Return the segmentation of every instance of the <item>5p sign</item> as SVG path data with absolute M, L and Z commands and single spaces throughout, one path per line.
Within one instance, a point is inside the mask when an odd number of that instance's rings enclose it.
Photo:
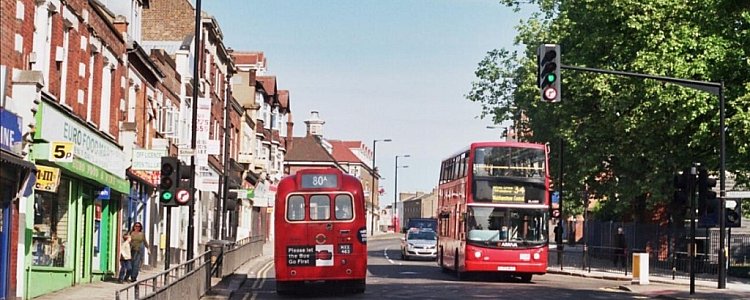
M 62 141 L 50 142 L 50 152 L 49 161 L 60 162 L 73 162 L 74 146 L 74 142 Z

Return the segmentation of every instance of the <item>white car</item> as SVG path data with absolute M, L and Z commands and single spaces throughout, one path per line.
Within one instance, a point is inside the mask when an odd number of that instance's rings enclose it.
M 407 260 L 414 258 L 424 258 L 433 260 L 437 258 L 437 235 L 432 229 L 422 229 L 412 228 L 406 232 L 405 237 L 402 238 L 401 249 L 402 259 Z

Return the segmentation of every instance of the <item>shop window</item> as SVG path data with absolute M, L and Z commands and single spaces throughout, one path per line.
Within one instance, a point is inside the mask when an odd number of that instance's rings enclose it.
M 33 266 L 65 267 L 66 263 L 66 246 L 68 246 L 68 221 L 69 211 L 68 203 L 69 187 L 70 183 L 68 179 L 62 178 L 57 193 L 53 193 L 37 191 L 35 194 L 34 207 L 34 219 L 32 248 L 33 262 Z

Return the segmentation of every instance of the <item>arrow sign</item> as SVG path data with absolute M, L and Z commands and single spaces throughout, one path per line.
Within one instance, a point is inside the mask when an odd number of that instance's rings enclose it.
M 175 202 L 176 202 L 180 205 L 184 205 L 189 203 L 191 197 L 190 192 L 186 189 L 178 189 L 176 193 L 176 195 Z

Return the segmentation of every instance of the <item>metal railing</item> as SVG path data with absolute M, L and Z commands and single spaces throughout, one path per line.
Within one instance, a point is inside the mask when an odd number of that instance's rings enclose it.
M 255 236 L 242 239 L 236 242 L 222 241 L 214 241 L 206 247 L 212 252 L 212 258 L 214 262 L 214 266 L 211 274 L 215 277 L 222 277 L 233 273 L 242 265 L 251 259 L 262 254 L 262 248 L 265 241 L 265 236 Z
M 126 287 L 115 292 L 115 299 L 119 300 L 128 299 L 160 299 L 198 299 L 204 295 L 211 287 L 210 275 L 211 267 L 211 251 L 207 251 L 193 259 L 171 268 L 157 275 L 140 280 Z

